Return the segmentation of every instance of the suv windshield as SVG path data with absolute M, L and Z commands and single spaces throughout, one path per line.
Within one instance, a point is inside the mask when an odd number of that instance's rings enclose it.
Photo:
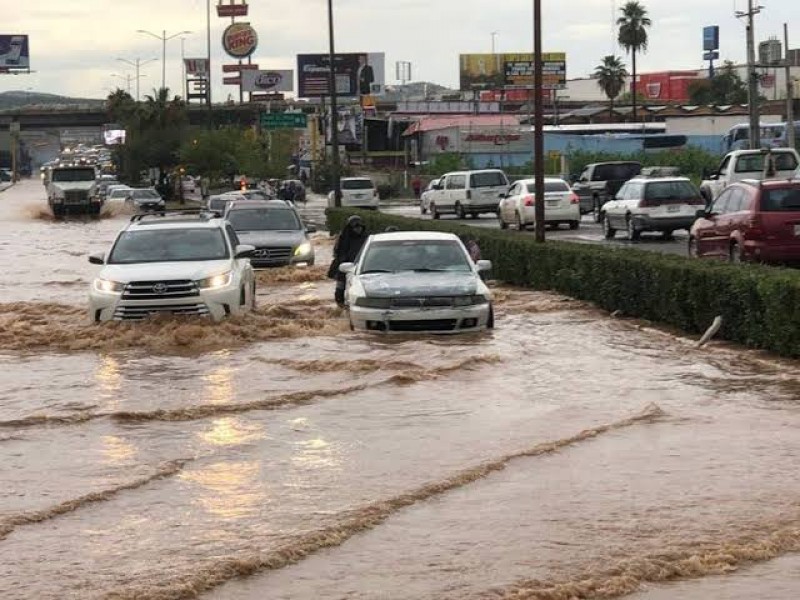
M 692 184 L 686 181 L 669 181 L 667 182 L 654 182 L 646 184 L 644 199 L 650 201 L 673 200 L 689 200 L 696 199 L 699 195 Z
M 776 189 L 765 190 L 762 195 L 761 202 L 761 210 L 765 212 L 800 212 L 800 187 Z
M 398 240 L 371 243 L 364 258 L 361 274 L 376 272 L 421 271 L 437 271 L 470 272 L 471 268 L 466 255 L 460 245 L 456 241 L 408 240 L 403 241 Z
M 632 178 L 641 173 L 641 165 L 634 163 L 628 164 L 611 164 L 599 165 L 595 167 L 592 177 L 594 181 L 624 181 Z
M 179 229 L 129 230 L 122 233 L 113 248 L 109 258 L 108 264 L 126 264 L 152 262 L 201 261 L 227 259 L 229 255 L 222 230 L 214 228 L 188 228 Z
M 341 180 L 341 189 L 350 190 L 359 190 L 372 189 L 373 185 L 372 181 L 368 179 L 356 179 L 352 180 Z
M 236 231 L 294 230 L 300 230 L 301 226 L 298 218 L 294 211 L 288 209 L 274 208 L 250 208 L 232 210 L 226 217 Z
M 71 169 L 58 169 L 52 171 L 51 180 L 54 182 L 85 182 L 96 181 L 95 172 L 94 168 L 73 168 Z
M 134 190 L 131 195 L 135 199 L 160 199 L 159 194 L 155 190 L 147 189 Z
M 499 172 L 486 172 L 484 173 L 475 173 L 470 176 L 470 188 L 493 187 L 501 187 L 509 185 L 503 173 Z

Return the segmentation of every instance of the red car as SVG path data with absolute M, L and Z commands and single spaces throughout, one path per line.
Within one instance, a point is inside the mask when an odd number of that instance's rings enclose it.
M 750 261 L 783 263 L 788 262 L 800 262 L 800 179 L 759 181 L 747 180 L 730 185 L 723 191 L 709 208 L 698 213 L 698 219 L 691 228 L 688 245 L 689 255 L 697 257 L 711 257 L 734 262 Z

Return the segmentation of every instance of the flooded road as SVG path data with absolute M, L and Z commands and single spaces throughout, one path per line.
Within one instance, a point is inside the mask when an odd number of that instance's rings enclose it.
M 325 235 L 316 239 L 320 268 L 260 273 L 257 313 L 218 324 L 167 319 L 144 323 L 88 324 L 84 300 L 95 270 L 85 256 L 105 249 L 126 219 L 121 215 L 85 222 L 53 222 L 44 212 L 41 184 L 28 181 L 0 195 L 0 247 L 6 260 L 0 291 L 0 553 L 0 598 L 226 599 L 633 598 L 637 600 L 800 597 L 797 554 L 800 549 L 800 392 L 799 364 L 716 343 L 698 351 L 693 342 L 634 320 L 623 320 L 561 296 L 496 287 L 497 330 L 467 337 L 382 338 L 351 333 L 332 301 L 332 284 L 323 276 L 332 243 Z

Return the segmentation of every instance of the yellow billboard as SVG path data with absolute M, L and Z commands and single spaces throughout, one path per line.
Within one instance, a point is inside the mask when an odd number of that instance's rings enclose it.
M 533 68 L 534 58 L 532 53 L 510 53 L 496 54 L 486 53 L 484 54 L 460 54 L 460 90 L 465 91 L 479 89 L 493 90 L 512 88 L 533 88 Z M 566 53 L 542 53 L 544 89 L 564 89 L 566 85 Z

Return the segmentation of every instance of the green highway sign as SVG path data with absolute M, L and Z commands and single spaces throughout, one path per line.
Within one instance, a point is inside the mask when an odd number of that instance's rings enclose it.
M 262 113 L 260 117 L 260 122 L 261 128 L 270 130 L 274 129 L 303 128 L 307 128 L 307 116 L 303 113 Z

